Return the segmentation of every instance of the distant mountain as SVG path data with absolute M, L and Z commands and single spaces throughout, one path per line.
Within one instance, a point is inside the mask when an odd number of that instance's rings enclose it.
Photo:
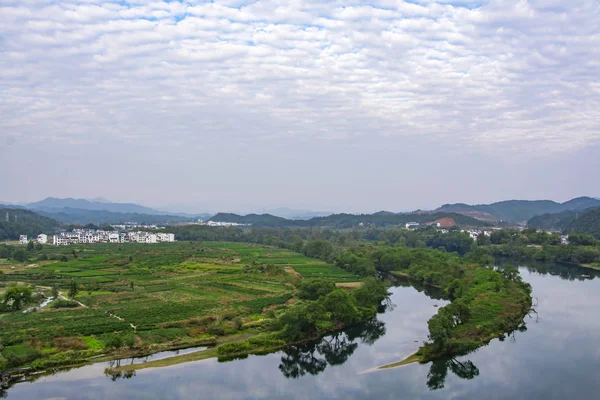
M 100 202 L 92 201 L 84 199 L 80 199 L 66 198 L 64 199 L 49 197 L 41 201 L 27 204 L 26 208 L 37 210 L 44 210 L 49 212 L 53 212 L 53 210 L 66 208 L 70 209 L 87 210 L 101 210 L 113 212 L 124 213 L 152 214 L 160 215 L 165 213 L 151 208 L 131 203 L 122 203 Z
M 533 217 L 538 215 L 558 213 L 571 210 L 584 210 L 593 207 L 600 207 L 600 200 L 589 197 L 580 197 L 561 203 L 548 200 L 538 200 L 534 201 L 522 200 L 513 200 L 498 202 L 486 205 L 469 205 L 461 203 L 453 204 L 445 204 L 433 212 L 454 212 L 470 216 L 479 219 L 492 221 L 495 220 L 502 220 L 516 222 L 522 222 L 530 220 Z
M 457 225 L 466 226 L 487 226 L 489 223 L 477 220 L 468 216 L 454 213 L 399 214 L 384 212 L 372 214 L 335 214 L 323 217 L 317 217 L 306 220 L 292 220 L 274 216 L 269 214 L 251 214 L 243 216 L 242 215 L 227 213 L 219 213 L 209 220 L 217 222 L 228 222 L 244 224 L 249 224 L 255 227 L 327 227 L 341 229 L 351 228 L 360 226 L 373 227 L 402 226 L 409 222 L 415 222 L 424 224 L 436 221 L 441 221 L 447 226 L 453 226 Z
M 92 210 L 65 207 L 61 208 L 41 208 L 36 210 L 40 214 L 52 218 L 64 224 L 75 224 L 84 225 L 90 223 L 98 225 L 113 224 L 120 224 L 126 222 L 132 222 L 140 224 L 161 224 L 170 223 L 187 222 L 195 219 L 171 215 L 148 214 L 127 212 L 127 213 L 114 212 L 103 210 Z
M 304 220 L 316 217 L 331 215 L 331 212 L 326 212 L 314 211 L 298 209 L 294 209 L 286 207 L 280 207 L 275 209 L 268 209 L 261 212 L 261 214 L 269 214 L 274 216 L 288 219 L 299 220 Z
M 588 211 L 572 221 L 567 227 L 566 230 L 569 233 L 582 233 L 591 234 L 600 240 L 600 208 L 596 208 Z
M 20 235 L 28 235 L 31 239 L 42 233 L 53 233 L 59 227 L 59 223 L 54 220 L 25 209 L 7 208 L 0 208 L 0 240 L 18 240 Z

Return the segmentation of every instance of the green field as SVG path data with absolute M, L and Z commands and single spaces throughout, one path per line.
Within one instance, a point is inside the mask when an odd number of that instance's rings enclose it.
M 75 299 L 86 306 L 73 308 L 45 308 L 31 313 L 13 312 L 0 315 L 0 343 L 3 347 L 2 354 L 11 366 L 24 365 L 43 355 L 42 359 L 58 358 L 63 350 L 77 348 L 81 357 L 108 350 L 114 337 L 132 341 L 138 349 L 159 343 L 175 345 L 191 345 L 209 337 L 228 334 L 258 326 L 268 308 L 286 304 L 292 299 L 296 283 L 299 279 L 320 277 L 335 282 L 357 282 L 359 278 L 332 265 L 287 250 L 244 243 L 214 242 L 177 242 L 153 244 L 95 244 L 54 247 L 49 245 L 30 253 L 30 261 L 20 264 L 0 258 L 0 270 L 3 274 L 1 292 L 9 285 L 28 285 L 46 293 L 56 285 L 65 297 L 73 280 L 80 289 Z M 288 273 L 289 268 L 295 270 L 301 277 Z M 62 256 L 67 256 L 67 261 L 59 261 Z

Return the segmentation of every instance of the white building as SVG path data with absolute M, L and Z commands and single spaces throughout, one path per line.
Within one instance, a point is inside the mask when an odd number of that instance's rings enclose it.
M 53 236 L 52 240 L 52 244 L 57 245 L 64 245 L 82 243 L 125 243 L 129 242 L 146 243 L 171 242 L 175 242 L 175 237 L 173 233 L 158 233 L 143 231 L 139 231 L 135 232 L 131 231 L 125 232 L 82 229 L 78 229 L 71 232 L 63 232 Z M 25 243 L 27 243 L 25 236 Z
M 414 222 L 410 222 L 405 224 L 405 228 L 410 230 L 415 229 L 418 227 L 419 227 L 419 223 Z
M 46 234 L 41 234 L 37 236 L 37 242 L 41 244 L 46 244 L 48 242 L 48 238 Z
M 174 234 L 172 233 L 158 233 L 156 234 L 158 242 L 173 242 L 175 241 Z
M 146 243 L 156 243 L 158 242 L 156 234 L 150 234 L 146 236 Z
M 26 235 L 20 235 L 19 239 L 19 243 L 22 244 L 27 244 L 28 242 L 28 236 Z

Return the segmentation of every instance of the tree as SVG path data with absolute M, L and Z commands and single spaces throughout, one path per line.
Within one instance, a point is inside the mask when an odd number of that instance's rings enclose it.
M 72 280 L 70 284 L 68 295 L 72 300 L 77 294 L 78 294 L 79 290 L 75 280 Z
M 372 277 L 368 277 L 363 280 L 363 285 L 359 288 L 355 289 L 352 293 L 358 305 L 362 307 L 370 307 L 377 306 L 387 297 L 387 290 L 384 284 L 379 279 Z
M 592 235 L 586 234 L 574 233 L 570 233 L 568 236 L 569 244 L 573 245 L 592 246 L 596 245 L 598 241 Z
M 20 262 L 24 262 L 28 260 L 28 256 L 26 251 L 24 249 L 20 248 L 13 251 L 11 257 L 14 261 Z
M 341 289 L 337 289 L 326 295 L 322 300 L 322 303 L 325 308 L 331 315 L 332 320 L 343 323 L 346 325 L 352 324 L 358 321 L 360 317 L 359 313 L 356 307 L 354 298 L 347 292 Z
M 56 284 L 52 286 L 52 295 L 54 299 L 57 299 L 59 295 L 59 289 L 57 285 Z
M 35 242 L 35 250 L 37 251 L 41 251 L 43 249 L 43 245 L 41 243 L 37 242 L 36 244 Z
M 477 239 L 476 241 L 478 246 L 485 246 L 491 244 L 491 240 L 490 237 L 481 232 L 477 237 Z
M 33 241 L 29 241 L 27 245 L 27 251 L 31 252 L 32 251 L 34 250 L 35 245 Z
M 31 302 L 32 298 L 32 292 L 31 288 L 24 286 L 15 286 L 10 288 L 5 292 L 4 297 L 4 302 L 7 306 L 11 301 L 13 310 L 20 310 L 22 305 Z
M 310 241 L 305 245 L 303 250 L 305 255 L 309 257 L 316 258 L 326 261 L 332 261 L 334 254 L 334 250 L 333 245 L 329 242 L 325 240 L 313 240 L 315 241 Z
M 309 280 L 304 280 L 300 283 L 298 296 L 302 299 L 309 300 L 316 300 L 322 296 L 324 296 L 331 292 L 336 288 L 333 282 L 321 279 L 307 279 Z

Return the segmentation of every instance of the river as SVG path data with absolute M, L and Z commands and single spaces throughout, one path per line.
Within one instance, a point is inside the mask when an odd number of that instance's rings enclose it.
M 291 348 L 286 351 L 227 362 L 210 359 L 160 368 L 139 370 L 133 377 L 105 376 L 106 363 L 98 363 L 15 385 L 5 393 L 9 399 L 294 399 L 576 399 L 600 399 L 600 272 L 573 267 L 544 264 L 531 264 L 519 268 L 523 279 L 532 285 L 536 312 L 526 318 L 526 330 L 517 331 L 502 341 L 495 339 L 488 345 L 467 356 L 423 365 L 417 364 L 382 370 L 375 367 L 399 361 L 415 351 L 427 335 L 427 321 L 446 301 L 437 297 L 435 292 L 418 290 L 410 285 L 391 288 L 391 306 L 372 323 L 325 338 L 319 343 Z

